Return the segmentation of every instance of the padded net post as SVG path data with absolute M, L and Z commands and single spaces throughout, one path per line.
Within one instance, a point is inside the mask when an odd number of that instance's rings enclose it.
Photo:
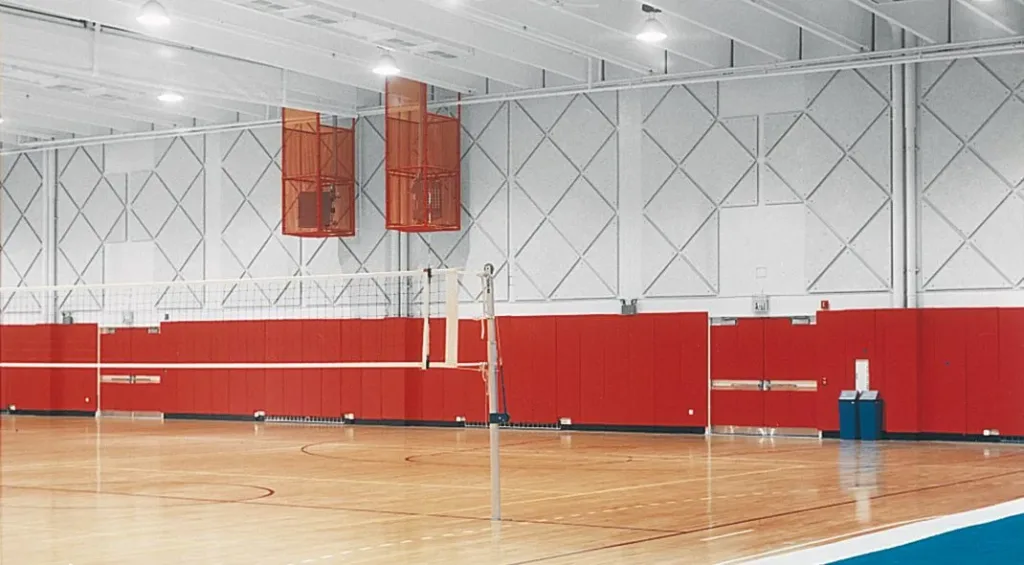
M 285 235 L 304 237 L 338 237 L 355 235 L 355 127 L 347 128 L 323 124 L 320 113 L 284 108 L 282 114 L 282 230 Z
M 398 77 L 387 79 L 385 103 L 386 153 L 386 228 L 393 230 L 411 232 L 457 231 L 461 229 L 461 187 L 460 110 L 455 117 L 428 112 L 427 84 Z

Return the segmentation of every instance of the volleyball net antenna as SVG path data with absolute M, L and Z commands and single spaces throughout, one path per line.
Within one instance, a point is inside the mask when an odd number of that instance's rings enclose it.
M 436 386 L 419 371 L 457 371 L 467 379 L 484 378 L 486 398 L 479 399 L 489 427 L 492 519 L 501 519 L 499 426 L 508 420 L 499 410 L 499 363 L 494 304 L 494 268 L 488 264 L 481 273 L 450 269 L 238 279 L 0 288 L 0 407 L 15 413 L 69 409 L 100 415 L 118 412 L 125 395 L 122 383 L 158 385 L 166 379 L 223 379 L 252 370 L 283 375 L 285 389 L 298 386 L 304 372 L 323 370 L 345 377 L 345 370 L 380 370 L 382 388 L 389 386 L 389 379 L 422 379 L 420 387 Z M 266 407 L 249 406 L 254 416 L 274 416 Z

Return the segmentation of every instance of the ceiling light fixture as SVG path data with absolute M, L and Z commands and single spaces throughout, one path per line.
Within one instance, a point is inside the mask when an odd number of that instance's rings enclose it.
M 152 27 L 161 27 L 170 24 L 170 19 L 165 8 L 156 0 L 148 0 L 140 9 L 136 19 L 141 24 Z
M 640 41 L 647 43 L 657 43 L 667 38 L 668 34 L 666 29 L 662 23 L 657 19 L 656 15 L 660 10 L 644 3 L 641 10 L 649 15 L 642 28 L 636 37 Z
M 400 71 L 394 58 L 389 53 L 384 53 L 378 61 L 376 65 L 373 69 L 373 73 L 384 76 L 392 76 L 397 75 Z
M 176 103 L 181 102 L 184 98 L 182 95 L 174 92 L 164 92 L 158 96 L 158 100 L 165 103 Z

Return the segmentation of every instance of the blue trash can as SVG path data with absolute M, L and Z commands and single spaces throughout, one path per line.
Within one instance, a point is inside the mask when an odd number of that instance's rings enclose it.
M 840 439 L 849 440 L 853 440 L 858 439 L 858 418 L 857 401 L 859 394 L 857 391 L 841 391 L 839 398 L 839 433 Z
M 882 423 L 882 402 L 879 396 L 879 392 L 870 390 L 862 393 L 857 402 L 857 407 L 860 439 L 867 441 L 876 441 L 881 439 Z

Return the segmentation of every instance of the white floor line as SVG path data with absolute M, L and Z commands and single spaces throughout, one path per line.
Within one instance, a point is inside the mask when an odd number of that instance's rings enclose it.
M 844 539 L 856 537 L 861 535 L 932 519 L 926 517 L 916 519 L 881 525 L 825 538 L 822 538 L 798 544 L 788 545 L 784 547 L 749 556 L 731 559 L 717 563 L 716 565 L 731 565 L 750 562 L 779 554 L 793 552 L 794 550 L 816 546 L 830 542 Z
M 753 532 L 753 529 L 749 529 L 745 530 L 739 531 L 700 539 L 700 541 L 704 542 L 708 542 L 727 538 L 742 535 Z
M 965 528 L 1024 514 L 1024 498 L 974 510 L 922 520 L 851 539 L 803 550 L 794 553 L 762 559 L 757 562 L 765 564 L 801 562 L 832 562 L 889 549 Z

